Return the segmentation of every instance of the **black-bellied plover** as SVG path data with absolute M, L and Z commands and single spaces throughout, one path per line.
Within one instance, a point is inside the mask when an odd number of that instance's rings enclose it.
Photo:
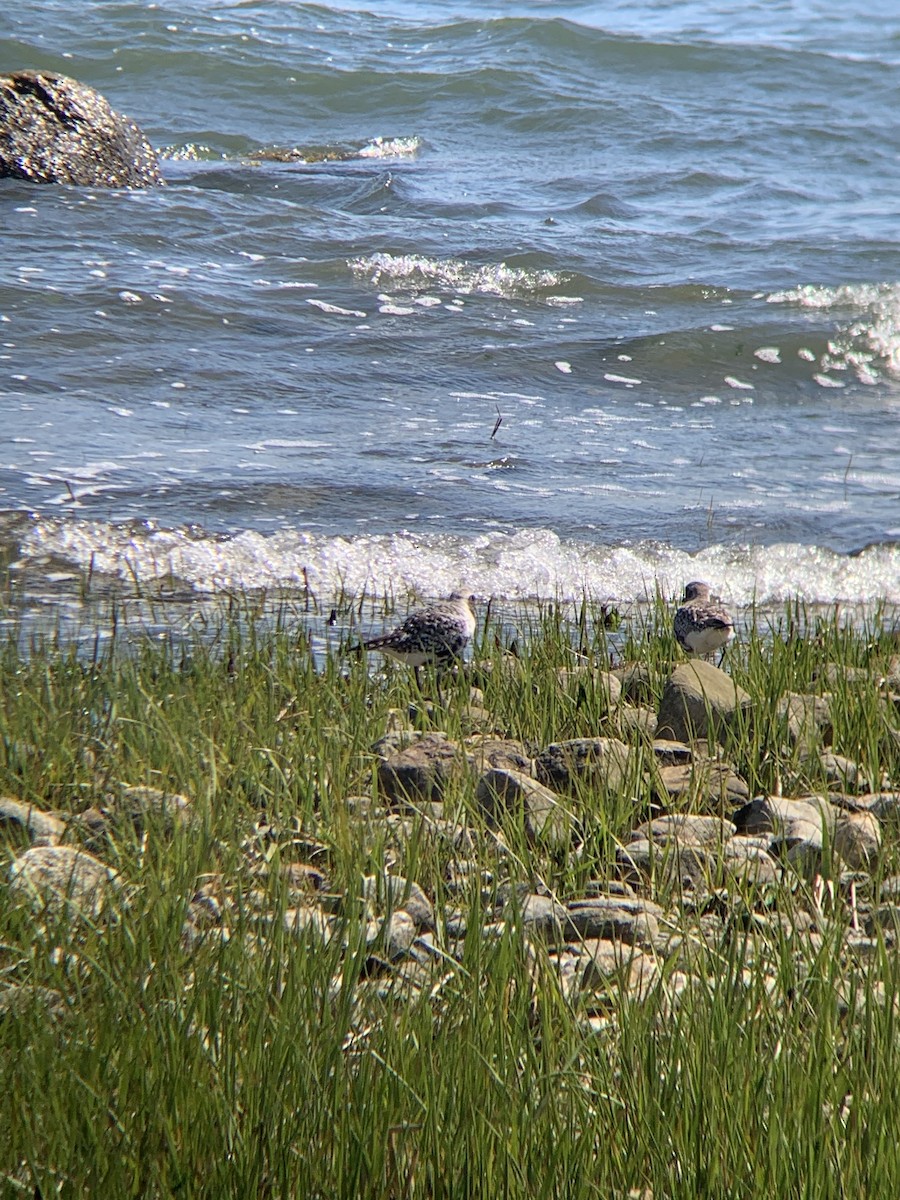
M 475 631 L 476 621 L 473 606 L 474 597 L 455 592 L 447 600 L 434 602 L 409 614 L 399 626 L 386 634 L 366 640 L 362 644 L 365 649 L 373 649 L 415 668 L 418 678 L 418 667 L 429 664 L 446 666 L 459 659 Z
M 682 604 L 676 612 L 674 619 L 674 631 L 679 644 L 692 656 L 708 656 L 725 647 L 734 634 L 734 625 L 731 616 L 722 604 L 710 598 L 710 584 L 694 580 L 686 585 Z

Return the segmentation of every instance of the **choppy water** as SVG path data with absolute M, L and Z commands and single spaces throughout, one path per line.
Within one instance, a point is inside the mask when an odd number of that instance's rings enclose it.
M 900 600 L 900 12 L 894 0 L 548 3 L 314 5 L 283 2 L 92 3 L 22 0 L 0 28 L 0 68 L 57 68 L 97 87 L 162 149 L 168 188 L 144 193 L 105 193 L 0 181 L 0 502 L 7 553 L 30 580 L 86 571 L 143 579 L 172 576 L 195 589 L 299 585 L 445 592 L 459 584 L 504 598 L 590 594 L 626 601 L 706 576 L 725 599 Z

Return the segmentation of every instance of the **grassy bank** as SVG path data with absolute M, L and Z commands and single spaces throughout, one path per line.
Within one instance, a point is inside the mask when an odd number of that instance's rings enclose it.
M 296 631 L 235 620 L 188 644 L 145 640 L 87 655 L 46 642 L 25 656 L 10 643 L 0 654 L 0 792 L 63 820 L 62 844 L 83 847 L 117 873 L 102 911 L 58 901 L 46 905 L 7 882 L 8 866 L 30 843 L 19 823 L 0 830 L 0 1078 L 2 1195 L 127 1197 L 492 1196 L 815 1197 L 900 1195 L 900 1140 L 896 1137 L 898 970 L 891 909 L 900 840 L 887 817 L 878 858 L 851 873 L 824 846 L 821 872 L 780 866 L 776 883 L 713 879 L 689 887 L 669 874 L 631 883 L 627 891 L 661 906 L 660 930 L 639 953 L 654 970 L 635 984 L 635 943 L 619 945 L 613 968 L 573 985 L 563 966 L 584 961 L 528 920 L 526 898 L 625 894 L 616 852 L 647 816 L 671 809 L 729 816 L 728 806 L 694 794 L 663 804 L 655 778 L 652 738 L 629 723 L 593 668 L 620 659 L 646 665 L 644 709 L 655 707 L 678 656 L 662 607 L 644 624 L 619 631 L 613 647 L 597 612 L 548 609 L 520 621 L 517 659 L 506 654 L 510 631 L 490 621 L 479 630 L 479 673 L 441 681 L 442 707 L 425 704 L 409 672 L 360 661 L 338 638 L 326 653 Z M 794 610 L 759 624 L 729 651 L 726 669 L 752 700 L 752 715 L 725 732 L 721 753 L 754 793 L 827 794 L 821 746 L 793 737 L 779 705 L 787 692 L 830 697 L 827 744 L 882 786 L 900 787 L 900 719 L 889 681 L 898 647 L 887 617 L 856 629 Z M 411 724 L 459 742 L 486 730 L 518 740 L 531 754 L 553 742 L 609 734 L 631 746 L 628 773 L 616 786 L 577 783 L 564 798 L 578 832 L 566 842 L 531 836 L 513 817 L 492 826 L 477 798 L 477 772 L 450 776 L 439 804 L 388 804 L 379 786 L 373 743 L 388 731 Z M 411 908 L 414 882 L 433 909 L 400 954 L 389 945 L 391 919 Z M 123 783 L 188 797 L 184 814 L 165 803 L 138 814 L 120 804 Z

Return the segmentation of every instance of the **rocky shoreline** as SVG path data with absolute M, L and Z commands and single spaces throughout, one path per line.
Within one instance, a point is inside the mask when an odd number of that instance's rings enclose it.
M 722 749 L 758 719 L 753 699 L 722 670 L 695 660 L 671 669 L 654 711 L 649 671 L 636 663 L 611 672 L 584 668 L 556 673 L 562 694 L 576 697 L 585 687 L 601 697 L 615 735 L 567 739 L 533 751 L 496 731 L 482 688 L 470 687 L 463 706 L 464 740 L 408 723 L 442 716 L 433 704 L 388 713 L 388 730 L 371 747 L 372 790 L 335 799 L 367 858 L 384 866 L 347 887 L 334 832 L 335 809 L 311 823 L 281 827 L 262 816 L 245 831 L 241 870 L 231 878 L 213 873 L 197 886 L 186 906 L 181 941 L 191 951 L 210 939 L 231 939 L 242 924 L 250 948 L 277 922 L 291 937 L 343 947 L 334 982 L 339 989 L 350 956 L 358 964 L 360 993 L 434 997 L 462 960 L 467 937 L 494 939 L 515 928 L 530 970 L 551 971 L 587 1029 L 605 1029 L 623 999 L 673 1005 L 685 991 L 702 985 L 712 960 L 700 950 L 725 938 L 742 940 L 742 952 L 758 964 L 770 943 L 774 965 L 785 938 L 798 950 L 798 984 L 826 938 L 836 936 L 850 989 L 861 967 L 896 942 L 900 921 L 900 874 L 883 874 L 885 850 L 900 824 L 900 792 L 891 778 L 872 779 L 858 763 L 832 751 L 830 693 L 785 694 L 776 709 L 786 751 L 824 786 L 756 796 Z M 0 829 L 14 852 L 8 869 L 7 902 L 94 921 L 120 912 L 142 880 L 124 875 L 106 860 L 109 849 L 124 838 L 190 837 L 202 819 L 189 796 L 148 787 L 120 785 L 107 791 L 99 804 L 75 813 L 49 811 L 10 797 L 0 800 Z M 582 829 L 608 797 L 634 796 L 635 821 L 606 862 L 596 862 L 579 894 L 560 893 L 547 871 L 557 859 L 577 860 L 586 848 Z M 900 671 L 894 659 L 885 677 L 830 663 L 822 678 L 835 686 L 871 689 L 895 731 Z M 446 863 L 441 880 L 401 873 L 412 844 L 420 857 Z M 0 1012 L 17 1009 L 19 984 L 0 992 Z M 514 673 L 523 669 L 517 658 L 480 668 Z M 273 860 L 284 907 L 272 908 Z M 52 1008 L 64 998 L 49 991 L 43 999 Z M 521 859 L 522 844 L 535 850 L 530 864 Z

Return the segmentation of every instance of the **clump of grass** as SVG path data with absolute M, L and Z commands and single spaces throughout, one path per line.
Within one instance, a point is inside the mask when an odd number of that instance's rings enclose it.
M 468 677 L 442 680 L 443 710 L 429 709 L 403 669 L 371 669 L 351 652 L 353 634 L 312 642 L 290 619 L 259 625 L 237 603 L 235 615 L 188 638 L 114 642 L 87 656 L 50 639 L 22 654 L 13 637 L 0 651 L 0 792 L 73 817 L 96 805 L 119 783 L 146 784 L 191 796 L 197 819 L 174 828 L 113 826 L 96 851 L 121 874 L 125 899 L 98 918 L 35 910 L 5 889 L 0 910 L 0 983 L 21 988 L 19 1004 L 0 1009 L 0 1180 L 9 1195 L 112 1196 L 653 1197 L 894 1195 L 900 1187 L 893 1098 L 899 1085 L 897 965 L 890 936 L 876 933 L 854 959 L 848 955 L 848 913 L 838 902 L 812 932 L 798 918 L 806 900 L 785 886 L 762 900 L 738 890 L 669 906 L 667 918 L 683 938 L 645 994 L 616 984 L 603 993 L 566 989 L 551 951 L 530 936 L 511 897 L 539 889 L 566 900 L 612 875 L 615 848 L 653 803 L 649 747 L 637 737 L 633 771 L 619 789 L 576 789 L 570 798 L 583 838 L 569 849 L 486 826 L 467 776 L 449 785 L 443 812 L 476 834 L 463 848 L 422 812 L 382 819 L 371 744 L 413 706 L 417 723 L 461 740 L 473 731 Z M 757 615 L 726 666 L 753 700 L 753 718 L 732 729 L 724 751 L 756 790 L 822 785 L 814 763 L 787 749 L 778 704 L 785 692 L 830 694 L 834 750 L 856 759 L 876 779 L 900 780 L 897 709 L 876 685 L 895 649 L 887 613 L 858 630 L 795 608 L 766 623 Z M 595 675 L 613 660 L 639 658 L 658 693 L 677 656 L 661 601 L 645 621 L 610 633 L 599 610 L 552 606 L 488 623 L 474 652 L 490 726 L 535 751 L 553 741 L 620 734 L 619 710 Z M 435 905 L 435 953 L 425 987 L 383 968 L 368 943 L 360 879 L 386 870 L 419 882 Z M 334 924 L 331 939 L 287 929 L 284 914 L 295 904 L 278 867 L 312 857 L 327 863 Z M 228 915 L 186 939 L 183 926 L 200 893 L 218 898 Z M 828 665 L 869 669 L 871 687 L 827 671 Z M 888 841 L 881 875 L 896 865 L 896 843 Z M 455 941 L 446 933 L 462 913 L 468 930 Z M 2 844 L 2 871 L 22 846 Z

